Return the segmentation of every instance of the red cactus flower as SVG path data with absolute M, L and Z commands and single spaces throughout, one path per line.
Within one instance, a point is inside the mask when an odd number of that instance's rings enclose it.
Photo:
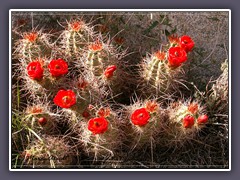
M 100 108 L 97 113 L 98 116 L 101 117 L 107 117 L 111 114 L 109 113 L 111 112 L 109 108 Z
M 42 79 L 43 75 L 43 71 L 44 71 L 40 62 L 38 61 L 32 61 L 34 62 L 30 62 L 27 67 L 27 73 L 30 78 L 35 80 L 39 80 Z
M 187 52 L 191 51 L 192 50 L 194 46 L 194 42 L 189 36 L 185 35 L 181 37 L 180 37 L 179 41 L 180 39 L 180 47 L 182 48 Z
M 43 126 L 47 123 L 47 119 L 43 117 L 42 117 L 38 119 L 38 123 L 42 126 Z
M 105 77 L 107 78 L 111 78 L 112 77 L 114 72 L 117 68 L 115 65 L 110 65 L 112 66 L 108 66 L 104 72 Z
M 199 116 L 197 120 L 198 124 L 203 124 L 207 123 L 208 119 L 208 116 L 206 115 L 202 115 L 200 116 Z
M 179 47 L 171 47 L 168 52 L 168 60 L 170 67 L 178 67 L 187 60 L 187 54 L 185 50 Z
M 58 60 L 53 60 L 49 63 L 48 68 L 52 76 L 57 77 L 64 75 L 67 73 L 68 73 L 68 66 L 67 62 L 62 59 L 56 59 Z
M 101 51 L 103 47 L 102 43 L 98 41 L 96 41 L 96 42 L 91 44 L 90 46 L 89 44 L 89 50 L 94 51 Z
M 194 117 L 190 115 L 186 115 L 183 119 L 182 122 L 183 120 L 183 127 L 186 128 L 191 128 L 194 124 Z
M 83 24 L 83 22 L 77 21 L 75 22 L 74 22 L 70 24 L 70 28 L 74 31 L 77 32 L 82 28 Z
M 154 112 L 156 112 L 158 107 L 158 104 L 154 101 L 147 101 L 146 104 L 146 110 L 151 113 Z
M 132 113 L 131 118 L 131 120 L 134 125 L 143 126 L 147 124 L 150 118 L 150 114 L 149 113 L 146 109 L 147 108 L 141 108 L 136 110 Z
M 76 104 L 76 97 L 75 93 L 71 90 L 59 90 L 55 97 L 54 96 L 54 100 L 53 100 L 55 104 L 63 108 L 69 108 L 75 104 Z
M 38 36 L 39 35 L 35 32 L 30 32 L 32 33 L 27 33 L 24 35 L 24 39 L 32 43 L 35 42 Z
M 198 104 L 196 103 L 191 103 L 188 107 L 188 111 L 192 113 L 193 114 L 195 114 L 198 110 Z
M 159 51 L 158 51 L 154 54 L 154 58 L 155 57 L 159 60 L 164 60 L 166 55 L 166 53 Z
M 101 117 L 97 117 L 97 118 L 90 119 L 88 123 L 88 130 L 92 132 L 94 134 L 101 134 L 107 131 L 108 129 L 108 122 L 105 118 Z

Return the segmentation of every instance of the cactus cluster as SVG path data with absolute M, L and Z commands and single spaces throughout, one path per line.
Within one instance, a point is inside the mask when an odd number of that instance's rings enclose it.
M 95 163 L 101 167 L 107 167 L 112 160 L 121 160 L 120 165 L 124 168 L 124 159 L 136 158 L 145 151 L 158 152 L 158 148 L 174 148 L 184 146 L 185 142 L 195 138 L 202 129 L 206 128 L 210 118 L 208 111 L 208 103 L 204 104 L 197 99 L 183 99 L 179 96 L 181 92 L 178 85 L 187 86 L 184 82 L 184 64 L 188 59 L 188 55 L 194 48 L 194 40 L 187 35 L 179 36 L 173 35 L 168 37 L 170 43 L 162 45 L 160 50 L 147 56 L 138 64 L 132 64 L 127 60 L 126 51 L 113 43 L 111 37 L 96 30 L 94 23 L 86 21 L 83 16 L 69 19 L 66 23 L 60 23 L 62 30 L 55 34 L 47 33 L 41 29 L 27 30 L 19 33 L 21 39 L 14 39 L 13 66 L 16 70 L 12 77 L 17 83 L 13 86 L 12 93 L 18 93 L 18 98 L 13 94 L 13 112 L 17 112 L 22 129 L 13 134 L 21 133 L 26 135 L 24 144 L 19 157 L 24 165 L 28 167 L 54 168 L 59 167 L 65 168 L 71 165 L 80 165 L 84 167 L 86 158 L 90 163 Z M 226 89 L 221 87 L 227 87 L 227 69 L 212 88 L 211 98 L 221 103 L 227 103 Z M 120 94 L 133 91 L 137 98 L 128 104 L 122 104 L 117 97 Z M 20 99 L 26 102 L 21 104 L 15 103 Z M 126 99 L 134 99 L 132 93 Z M 131 89 L 135 84 L 138 89 Z

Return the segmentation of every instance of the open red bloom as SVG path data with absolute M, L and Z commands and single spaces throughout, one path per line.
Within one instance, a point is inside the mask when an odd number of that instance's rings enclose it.
M 194 46 L 194 42 L 189 36 L 185 35 L 181 37 L 180 38 L 180 47 L 182 48 L 187 52 L 191 51 Z
M 202 115 L 200 116 L 199 116 L 197 120 L 198 124 L 203 124 L 207 123 L 208 119 L 208 116 L 206 115 Z
M 169 47 L 168 56 L 168 61 L 170 66 L 173 67 L 177 67 L 181 66 L 181 64 L 187 60 L 187 54 L 185 50 L 180 47 L 171 47 L 170 49 Z
M 90 131 L 94 134 L 101 134 L 107 131 L 108 127 L 108 122 L 105 118 L 101 117 L 97 117 L 97 118 L 90 119 L 88 123 L 88 130 Z
M 62 59 L 56 59 L 58 60 L 53 60 L 49 63 L 48 68 L 52 76 L 57 77 L 61 76 L 67 73 L 68 73 L 68 64 Z
M 149 113 L 146 109 L 147 108 L 141 108 L 136 110 L 132 113 L 131 118 L 132 122 L 134 125 L 143 126 L 147 124 L 150 118 L 150 114 Z
M 76 104 L 76 97 L 75 93 L 71 90 L 62 90 L 58 91 L 58 92 L 54 98 L 54 100 L 53 100 L 55 104 L 63 108 L 69 108 L 75 104 Z
M 186 115 L 183 119 L 182 122 L 183 120 L 183 124 L 184 128 L 191 128 L 194 124 L 194 117 L 190 115 Z
M 110 65 L 112 66 L 108 66 L 104 72 L 105 77 L 107 78 L 111 78 L 112 77 L 114 72 L 117 68 L 115 65 Z
M 27 72 L 28 76 L 32 79 L 37 80 L 41 79 L 43 76 L 43 69 L 41 63 L 38 61 L 32 61 L 34 62 L 30 62 L 27 67 Z

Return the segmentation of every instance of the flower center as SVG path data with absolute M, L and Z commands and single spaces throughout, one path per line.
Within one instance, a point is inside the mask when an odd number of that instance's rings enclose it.
M 140 113 L 138 116 L 138 118 L 142 118 L 144 116 L 143 113 Z
M 183 43 L 186 44 L 189 42 L 186 40 L 184 40 Z
M 36 70 L 36 66 L 34 66 L 33 65 L 32 70 Z
M 100 127 L 100 123 L 96 121 L 94 123 L 95 127 Z
M 58 64 L 56 65 L 55 66 L 56 69 L 60 69 L 60 67 Z
M 72 99 L 68 96 L 64 96 L 62 99 L 63 103 L 65 104 L 70 103 L 68 102 Z
M 179 57 L 178 56 L 180 55 L 179 52 L 176 51 L 175 54 L 175 56 Z

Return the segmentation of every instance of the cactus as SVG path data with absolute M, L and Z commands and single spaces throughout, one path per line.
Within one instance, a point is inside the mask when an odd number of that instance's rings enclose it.
M 164 146 L 164 144 L 168 146 L 180 146 L 184 145 L 185 142 L 194 138 L 197 134 L 205 125 L 208 121 L 208 117 L 205 109 L 199 102 L 195 101 L 191 102 L 192 101 L 176 101 L 178 102 L 171 103 L 167 109 L 169 118 L 169 122 L 164 123 L 165 125 L 164 129 L 165 129 L 164 133 L 163 133 L 165 137 L 161 138 L 166 142 L 162 142 Z
M 14 46 L 15 48 L 13 54 L 16 59 L 22 59 L 28 62 L 30 62 L 38 58 L 43 58 L 43 56 L 47 56 L 50 55 L 51 52 L 49 51 L 52 46 L 51 42 L 50 41 L 50 35 L 46 33 L 43 33 L 42 30 L 38 31 L 37 30 L 33 30 L 29 32 L 25 32 L 21 34 L 22 38 L 17 41 L 16 41 Z
M 46 99 L 46 98 L 39 99 L 35 98 L 34 104 L 33 102 L 31 106 L 29 102 L 28 105 L 26 108 L 26 109 L 22 114 L 22 124 L 26 129 L 30 129 L 36 133 L 41 134 L 51 134 L 58 133 L 57 124 L 57 120 L 59 119 L 58 115 L 52 112 L 51 111 L 51 107 L 48 103 Z
M 22 154 L 23 162 L 24 166 L 30 167 L 43 168 L 63 168 L 69 165 L 73 162 L 73 151 L 69 145 L 61 138 L 59 137 L 45 136 L 41 139 L 37 139 L 33 140 Z
M 85 51 L 88 44 L 93 41 L 95 34 L 93 30 L 93 26 L 90 25 L 90 23 L 86 23 L 80 18 L 76 19 L 73 19 L 69 21 L 71 22 L 67 22 L 67 25 L 60 36 L 59 35 L 59 40 L 55 43 L 57 43 L 57 47 L 65 54 L 69 56 L 74 60 L 78 59 L 79 56 Z
M 123 133 L 120 128 L 122 123 L 121 121 L 115 113 L 110 107 L 101 107 L 99 108 L 92 105 L 83 113 L 84 118 L 77 124 L 73 127 L 74 130 L 78 135 L 79 142 L 83 145 L 81 147 L 87 155 L 94 159 L 94 161 L 112 159 L 118 151 L 121 151 Z
M 227 67 L 207 94 L 202 94 L 203 98 L 187 99 L 192 97 L 191 93 L 185 95 L 180 86 L 186 87 L 185 64 L 188 60 L 188 55 L 194 47 L 194 41 L 188 36 L 177 37 L 173 35 L 169 36 L 169 43 L 161 45 L 159 50 L 149 54 L 138 64 L 138 55 L 132 52 L 134 60 L 128 59 L 127 52 L 120 44 L 127 40 L 125 36 L 110 37 L 111 32 L 104 34 L 96 31 L 96 21 L 86 21 L 89 17 L 79 16 L 61 24 L 64 30 L 54 29 L 55 33 L 46 33 L 45 29 L 37 30 L 27 26 L 14 30 L 13 64 L 14 68 L 12 93 L 13 99 L 13 135 L 14 143 L 22 142 L 19 149 L 14 145 L 16 162 L 19 156 L 25 167 L 51 168 L 66 167 L 70 165 L 80 166 L 84 168 L 89 166 L 104 168 L 134 167 L 143 166 L 156 167 L 163 162 L 171 163 L 172 157 L 163 157 L 172 151 L 189 148 L 186 143 L 192 140 L 200 141 L 205 138 L 211 139 L 210 134 L 207 138 L 204 133 L 210 132 L 213 124 L 221 121 L 220 115 L 227 117 L 228 87 L 228 72 Z M 133 92 L 138 97 L 136 101 L 130 102 Z M 156 21 L 144 32 L 150 31 L 155 27 Z M 172 162 L 179 162 L 177 158 Z M 79 157 L 80 163 L 76 161 Z M 140 14 L 136 17 L 141 18 Z M 224 119 L 224 123 L 228 122 Z
M 182 67 L 182 64 L 187 61 L 187 52 L 191 51 L 194 45 L 193 40 L 188 36 L 183 36 L 179 38 L 176 36 L 170 36 L 169 38 L 170 44 L 167 44 L 163 49 L 156 52 L 147 56 L 141 63 L 139 72 L 140 76 L 139 81 L 140 87 L 140 91 L 144 91 L 147 96 L 154 94 L 161 96 L 169 96 L 179 90 L 179 85 L 187 86 L 183 82 L 184 75 L 184 71 Z
M 129 106 L 125 107 L 124 117 L 126 124 L 124 129 L 127 137 L 127 142 L 126 142 L 130 148 L 130 151 L 136 151 L 134 152 L 142 151 L 146 148 L 149 147 L 153 148 L 156 144 L 155 142 L 159 135 L 163 130 L 163 126 L 162 122 L 164 122 L 165 114 L 165 112 L 156 101 L 157 100 L 148 100 L 142 101 L 138 100 L 138 101 Z

